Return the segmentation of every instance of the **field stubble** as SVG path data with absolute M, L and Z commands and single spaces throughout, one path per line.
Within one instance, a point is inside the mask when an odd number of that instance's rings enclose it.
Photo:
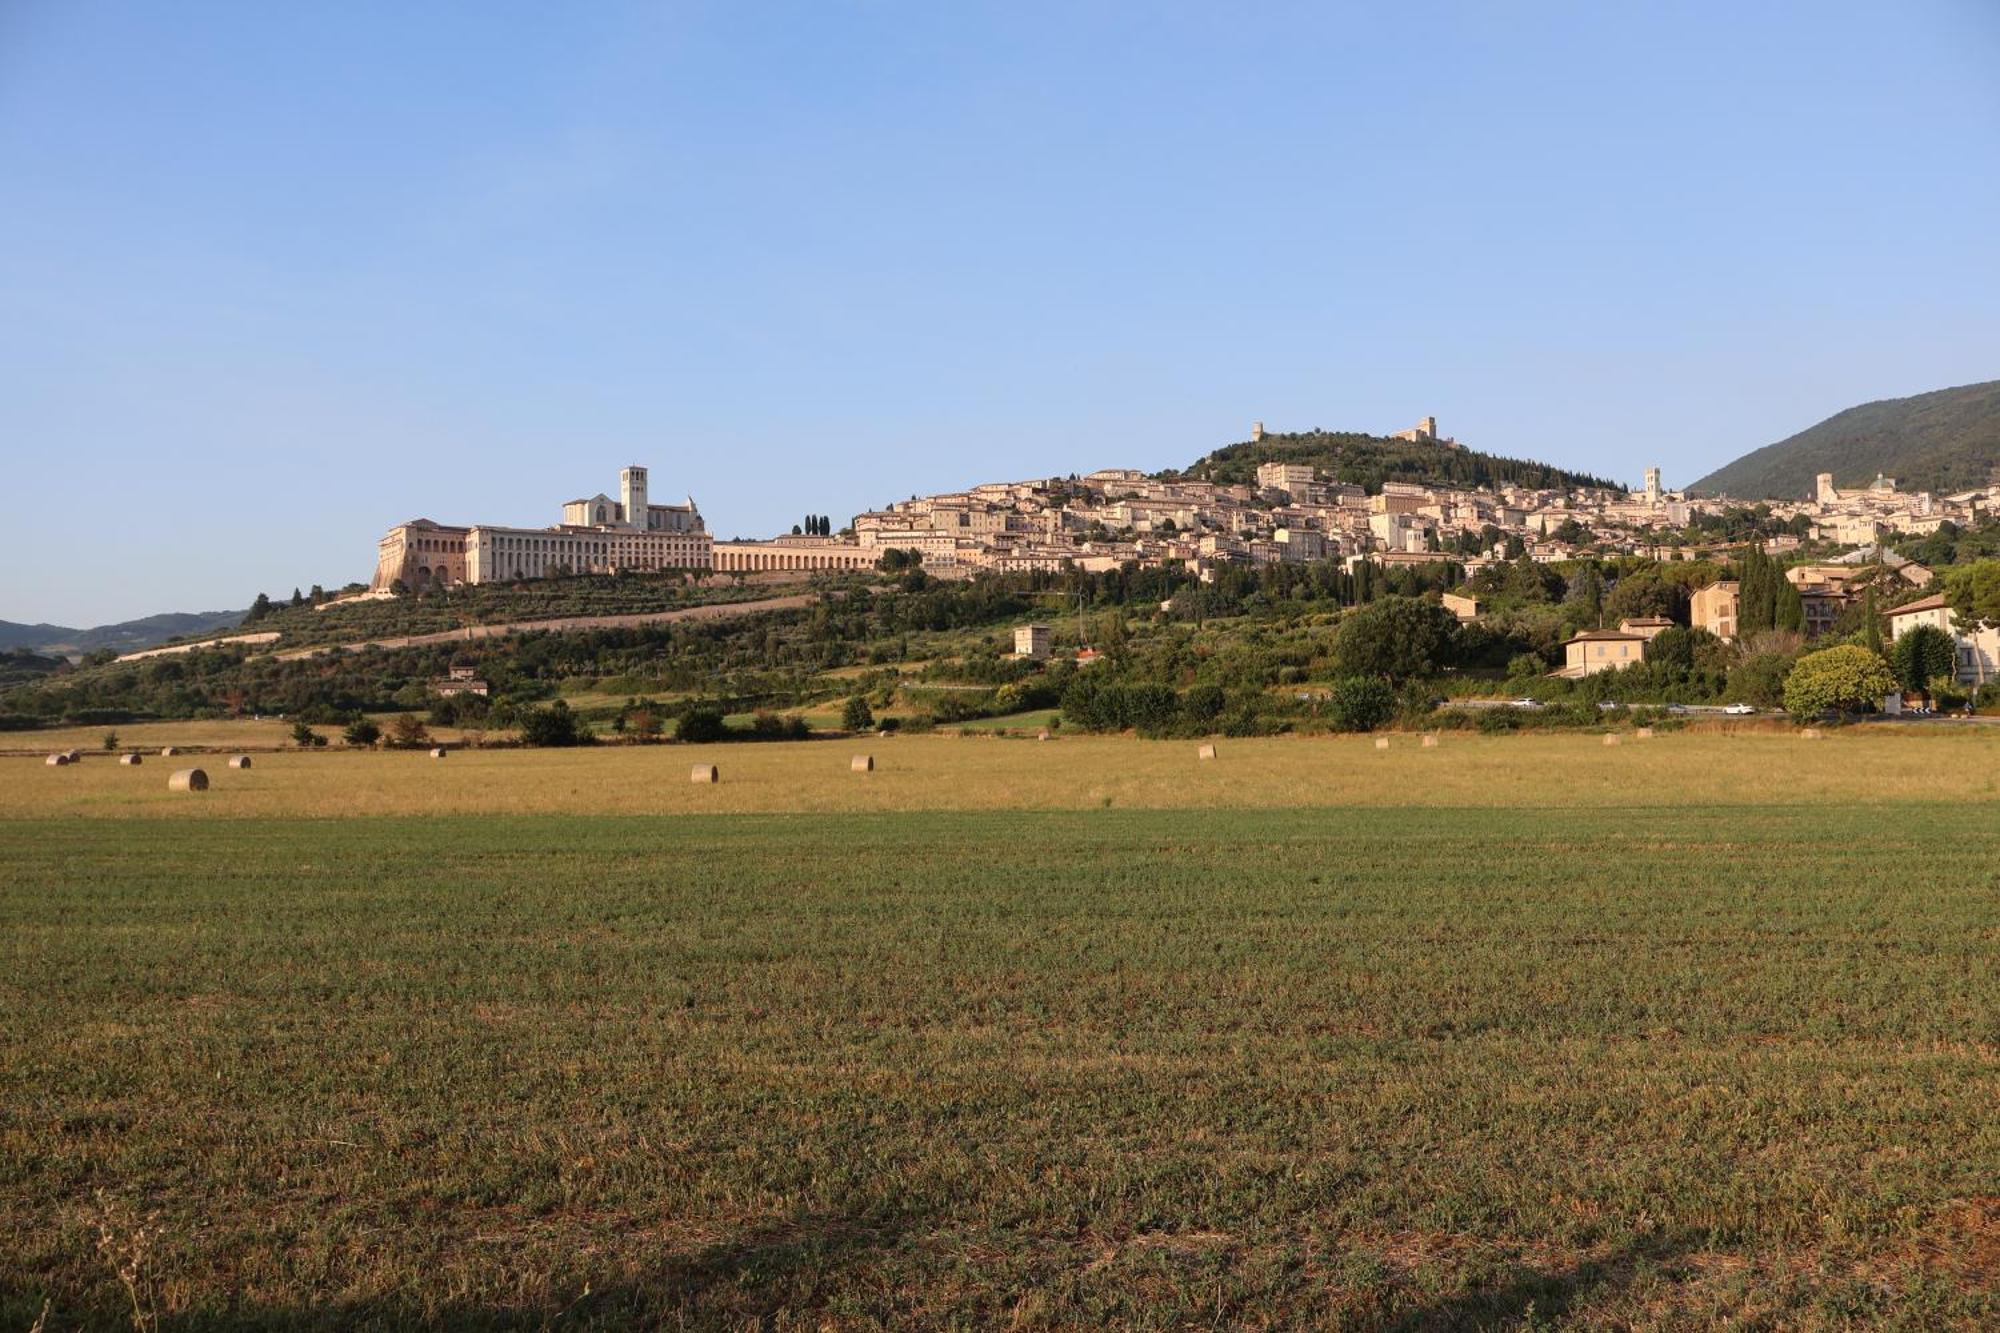
M 713 1327 L 1344 1325 L 1982 1326 L 2000 1315 L 1999 833 L 1982 807 L 1938 799 L 1981 749 L 1854 734 L 1826 739 L 1675 737 L 1606 751 L 1589 737 L 1460 739 L 1378 755 L 1367 742 L 1230 742 L 1201 766 L 1188 745 L 911 739 L 873 745 L 881 771 L 851 776 L 836 744 L 719 747 L 724 783 L 690 790 L 687 749 L 274 758 L 196 798 L 118 787 L 115 765 L 4 774 L 0 843 L 0 1326 L 122 1324 L 136 1301 L 164 1327 L 666 1325 Z M 98 1243 L 130 1236 L 155 1226 L 129 1295 Z M 603 803 L 652 818 L 567 813 Z

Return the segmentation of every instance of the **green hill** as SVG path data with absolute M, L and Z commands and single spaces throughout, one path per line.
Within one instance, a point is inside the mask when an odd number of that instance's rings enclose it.
M 1506 458 L 1435 441 L 1408 441 L 1348 432 L 1316 430 L 1296 433 L 1267 433 L 1261 440 L 1236 442 L 1209 453 L 1186 470 L 1184 476 L 1227 484 L 1253 484 L 1258 465 L 1272 462 L 1312 465 L 1336 482 L 1356 484 L 1375 494 L 1386 481 L 1467 488 L 1494 487 L 1509 483 L 1530 488 L 1594 487 L 1623 490 L 1619 483 L 1533 461 Z
M 2000 379 L 1849 408 L 1789 438 L 1749 453 L 1693 483 L 1690 489 L 1701 494 L 1725 494 L 1745 499 L 1810 497 L 1818 473 L 1831 472 L 1838 487 L 1863 486 L 1880 473 L 1896 479 L 1900 490 L 1952 492 L 1986 484 L 2000 460 Z
M 190 613 L 167 613 L 90 628 L 81 628 L 41 623 L 32 625 L 0 620 L 0 650 L 24 648 L 40 652 L 81 654 L 105 647 L 124 653 L 152 647 L 183 635 L 199 635 L 235 627 L 243 618 L 243 610 Z

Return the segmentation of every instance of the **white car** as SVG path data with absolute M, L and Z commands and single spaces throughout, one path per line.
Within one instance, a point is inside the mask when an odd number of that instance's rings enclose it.
M 1722 710 L 1726 715 L 1754 715 L 1758 710 L 1752 705 L 1740 702 L 1729 705 Z
M 1516 708 L 1533 709 L 1542 707 L 1540 701 L 1528 697 L 1524 697 L 1510 701 L 1509 706 Z

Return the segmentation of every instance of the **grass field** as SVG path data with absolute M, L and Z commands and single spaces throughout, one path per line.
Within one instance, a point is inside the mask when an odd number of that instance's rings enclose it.
M 130 1327 L 135 1304 L 160 1327 L 1459 1327 L 1986 1327 L 2000 1311 L 2000 834 L 1995 738 L 1856 731 L 1826 737 L 1677 735 L 1611 748 L 1581 736 L 1326 741 L 1226 742 L 1212 764 L 1181 743 L 910 737 L 871 741 L 877 773 L 849 775 L 847 743 L 408 755 L 273 754 L 198 797 L 165 793 L 166 767 L 0 765 L 0 1328 Z M 129 1293 L 113 1261 L 149 1226 Z M 721 764 L 721 785 L 687 783 L 694 758 Z

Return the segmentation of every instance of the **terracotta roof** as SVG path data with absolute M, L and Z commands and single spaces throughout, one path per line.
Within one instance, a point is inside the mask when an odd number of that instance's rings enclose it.
M 1565 642 L 1565 644 L 1587 641 L 1619 641 L 1644 642 L 1644 636 L 1612 630 L 1590 630 L 1578 634 Z
M 1939 609 L 1947 606 L 1946 598 L 1941 594 L 1935 594 L 1914 602 L 1890 609 L 1887 614 L 1892 618 L 1903 615 Z

